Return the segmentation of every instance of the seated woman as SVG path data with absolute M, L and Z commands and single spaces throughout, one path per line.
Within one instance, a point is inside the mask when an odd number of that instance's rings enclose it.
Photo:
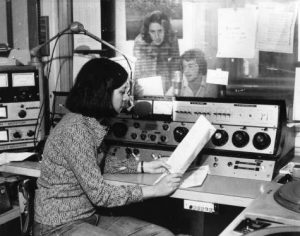
M 96 58 L 90 60 L 83 66 L 78 75 L 75 83 L 66 101 L 66 106 L 70 112 L 64 116 L 51 132 L 45 144 L 41 166 L 41 174 L 37 181 L 38 188 L 35 195 L 34 235 L 41 235 L 46 236 L 57 235 L 95 235 L 173 235 L 168 229 L 134 218 L 124 216 L 118 217 L 102 215 L 99 206 L 108 208 L 117 206 L 121 206 L 142 201 L 149 198 L 169 195 L 179 187 L 182 175 L 176 174 L 169 174 L 157 184 L 152 186 L 128 185 L 114 185 L 107 183 L 103 177 L 100 165 L 104 164 L 104 172 L 115 173 L 161 173 L 169 167 L 163 159 L 148 162 L 136 161 L 135 158 L 118 158 L 108 154 L 103 147 L 102 142 L 109 128 L 106 120 L 117 115 L 121 110 L 127 99 L 128 82 L 127 81 L 128 75 L 125 69 L 117 63 L 105 58 Z
M 178 90 L 178 94 L 176 94 L 174 86 L 171 87 L 166 94 L 166 96 L 176 96 L 197 97 L 218 97 L 220 93 L 220 86 L 215 84 L 210 84 L 206 82 L 207 66 L 207 62 L 205 58 L 204 54 L 201 50 L 197 49 L 191 49 L 184 52 L 181 56 L 181 64 L 183 75 L 182 84 Z

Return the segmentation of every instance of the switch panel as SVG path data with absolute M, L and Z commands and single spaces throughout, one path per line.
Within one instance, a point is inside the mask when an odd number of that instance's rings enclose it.
M 211 213 L 215 213 L 216 211 L 216 205 L 214 203 L 206 202 L 196 201 L 188 200 L 184 200 L 184 209 L 197 211 Z

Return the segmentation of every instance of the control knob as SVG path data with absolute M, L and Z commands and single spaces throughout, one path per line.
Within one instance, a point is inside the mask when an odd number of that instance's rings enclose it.
M 247 132 L 243 131 L 239 130 L 241 131 L 238 131 L 234 132 L 232 138 L 232 142 L 236 147 L 241 148 L 247 145 L 249 141 L 249 136 Z
M 189 131 L 186 127 L 176 127 L 173 132 L 174 138 L 176 142 L 181 142 Z
M 22 136 L 20 132 L 19 131 L 15 131 L 17 132 L 13 133 L 13 137 L 17 139 L 20 139 Z
M 125 136 L 128 130 L 127 126 L 123 123 L 118 122 L 114 124 L 113 123 L 112 130 L 113 134 L 117 137 L 120 138 Z
M 146 140 L 147 136 L 145 133 L 142 133 L 140 136 L 142 140 Z
M 221 130 L 219 128 L 214 134 L 211 139 L 212 143 L 216 146 L 222 146 L 227 143 L 228 139 L 228 134 L 225 130 Z
M 162 127 L 164 131 L 165 129 L 165 131 L 169 129 L 169 125 L 167 124 L 163 124 Z
M 156 139 L 156 135 L 152 135 L 154 134 L 150 135 L 150 139 L 151 141 L 155 141 Z
M 165 135 L 162 135 L 160 138 L 160 139 L 162 142 L 166 142 L 167 138 Z
M 20 110 L 18 114 L 19 117 L 21 118 L 25 118 L 27 114 L 25 110 Z
M 253 145 L 256 149 L 261 150 L 265 149 L 266 148 L 270 145 L 271 141 L 271 140 L 270 136 L 266 133 L 262 132 L 259 132 L 255 134 L 253 138 Z
M 30 137 L 34 136 L 34 131 L 33 130 L 29 130 L 27 133 L 27 136 Z

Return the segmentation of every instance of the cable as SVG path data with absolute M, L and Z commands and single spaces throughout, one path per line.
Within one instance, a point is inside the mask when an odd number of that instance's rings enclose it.
M 41 117 L 41 115 L 45 101 L 42 102 L 42 103 L 39 111 L 37 124 L 34 132 L 35 136 L 34 137 L 34 146 L 36 149 L 36 143 L 38 138 L 39 132 L 42 122 L 42 121 L 44 117 L 44 111 Z M 46 73 L 47 82 L 48 82 L 50 74 L 53 58 L 54 52 L 59 39 L 62 36 L 60 35 L 56 38 L 51 54 L 49 61 L 48 59 L 49 64 L 47 68 L 47 75 Z M 39 120 L 40 117 L 40 122 L 38 122 Z

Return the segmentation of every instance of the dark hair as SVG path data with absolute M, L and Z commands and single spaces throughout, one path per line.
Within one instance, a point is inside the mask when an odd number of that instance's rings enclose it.
M 114 116 L 117 114 L 112 104 L 112 95 L 114 90 L 122 86 L 126 81 L 128 77 L 128 74 L 124 68 L 116 62 L 106 58 L 95 58 L 85 63 L 77 75 L 75 83 L 68 96 L 66 102 L 66 107 L 72 112 L 81 114 L 85 116 L 97 118 L 96 119 Z
M 150 43 L 152 42 L 152 40 L 149 33 L 149 27 L 151 23 L 157 23 L 163 26 L 164 28 L 165 34 L 164 41 L 170 43 L 173 39 L 174 35 L 175 36 L 173 31 L 171 25 L 169 18 L 166 14 L 162 12 L 157 10 L 158 11 L 154 11 L 147 14 L 144 19 L 143 24 L 141 31 L 142 37 L 145 42 Z
M 181 65 L 183 69 L 183 60 L 188 61 L 195 59 L 199 67 L 199 73 L 206 75 L 207 73 L 207 61 L 206 61 L 204 53 L 199 49 L 192 49 L 185 51 L 181 56 Z

